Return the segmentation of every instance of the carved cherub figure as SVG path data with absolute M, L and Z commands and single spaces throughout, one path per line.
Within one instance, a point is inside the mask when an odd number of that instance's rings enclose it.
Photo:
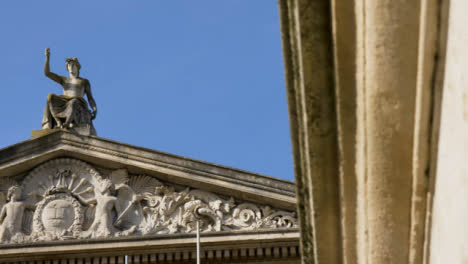
M 101 183 L 98 194 L 93 199 L 84 199 L 79 196 L 79 200 L 86 205 L 95 205 L 95 214 L 93 223 L 85 234 L 86 237 L 106 237 L 114 235 L 122 235 L 129 234 L 135 231 L 136 225 L 125 231 L 121 231 L 118 227 L 118 220 L 129 210 L 127 209 L 139 200 L 134 198 L 127 207 L 122 210 L 118 201 L 118 199 L 115 195 L 116 192 L 114 184 L 109 179 L 104 179 Z M 117 216 L 115 220 L 113 216 Z
M 26 209 L 35 209 L 35 205 L 31 205 L 25 202 L 20 201 L 22 193 L 21 187 L 14 185 L 8 189 L 7 198 L 8 203 L 4 205 L 0 213 L 0 242 L 6 242 L 10 241 L 13 237 L 18 236 L 22 236 L 24 235 L 22 231 L 23 216 Z

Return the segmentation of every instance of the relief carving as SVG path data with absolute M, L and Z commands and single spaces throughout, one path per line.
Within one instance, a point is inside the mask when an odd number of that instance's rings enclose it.
M 266 228 L 297 228 L 297 219 L 294 212 L 280 211 L 267 206 L 239 202 L 232 198 L 223 198 L 215 194 L 196 189 L 184 188 L 164 183 L 152 177 L 144 175 L 130 175 L 123 168 L 103 175 L 89 165 L 78 160 L 64 158 L 50 161 L 43 164 L 31 171 L 20 184 L 9 178 L 0 178 L 0 243 L 16 243 L 57 240 L 92 238 L 101 238 L 136 235 L 186 233 L 195 232 L 197 220 L 200 224 L 201 232 L 232 230 L 246 230 Z
M 34 209 L 35 206 L 24 201 L 21 201 L 22 193 L 21 187 L 17 185 L 12 181 L 7 180 L 2 182 L 7 189 L 7 193 L 6 198 L 3 192 L 0 197 L 2 201 L 2 208 L 0 212 L 0 242 L 16 241 L 21 242 L 24 240 L 23 220 L 27 209 Z

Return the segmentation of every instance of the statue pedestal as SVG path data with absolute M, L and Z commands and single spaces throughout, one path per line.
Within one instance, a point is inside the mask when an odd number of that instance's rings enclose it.
M 95 129 L 93 125 L 92 124 L 89 126 L 85 126 L 75 127 L 68 129 L 70 131 L 81 135 L 88 136 L 96 136 L 97 134 Z
M 40 137 L 53 133 L 57 131 L 58 131 L 62 130 L 57 128 L 55 129 L 51 129 L 33 130 L 31 132 L 31 139 L 39 138 Z
M 68 129 L 62 129 L 58 128 L 50 129 L 32 130 L 31 133 L 31 139 L 39 138 L 40 137 L 59 131 L 63 130 L 85 136 L 91 136 L 96 135 L 96 131 L 93 125 L 88 127 L 86 126 L 84 127 L 75 127 Z

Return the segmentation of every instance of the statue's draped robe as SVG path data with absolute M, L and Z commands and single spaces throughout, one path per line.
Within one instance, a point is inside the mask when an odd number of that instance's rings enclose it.
M 84 85 L 86 85 L 87 80 L 79 84 L 75 84 L 67 82 L 65 77 L 60 76 L 63 78 L 63 82 L 62 86 L 64 90 L 64 95 L 49 94 L 43 116 L 42 125 L 43 128 L 54 128 L 58 127 L 58 121 L 63 124 L 67 122 L 67 121 L 77 127 L 93 127 L 92 122 L 92 115 L 87 103 L 83 96 L 73 96 L 67 95 L 67 92 L 73 89 L 76 92 L 72 94 L 84 95 Z
M 73 125 L 81 126 L 91 125 L 91 114 L 89 109 L 87 103 L 84 98 L 80 97 L 71 97 L 64 95 L 60 95 L 50 94 L 47 99 L 47 103 L 45 108 L 43 117 L 42 126 L 49 124 L 49 128 L 53 128 L 57 127 L 56 119 L 62 119 L 63 124 L 67 118 Z

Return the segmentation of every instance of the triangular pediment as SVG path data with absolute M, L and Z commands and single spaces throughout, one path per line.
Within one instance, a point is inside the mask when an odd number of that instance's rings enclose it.
M 0 227 L 0 240 L 2 244 L 43 242 L 58 240 L 98 239 L 134 236 L 147 236 L 194 233 L 198 221 L 201 232 L 221 232 L 297 228 L 295 209 L 294 183 L 282 180 L 129 145 L 97 137 L 80 136 L 63 130 L 26 141 L 0 150 L 0 207 L 10 214 L 0 216 L 3 223 Z M 21 225 L 7 225 L 21 220 Z

